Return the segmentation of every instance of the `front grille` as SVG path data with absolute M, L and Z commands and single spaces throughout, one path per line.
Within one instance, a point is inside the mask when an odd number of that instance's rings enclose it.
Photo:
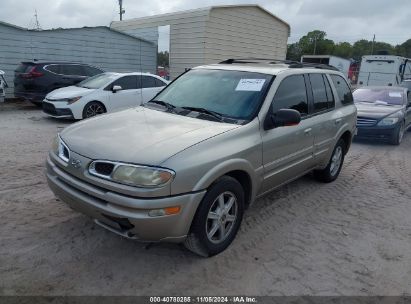
M 57 115 L 57 113 L 56 109 L 54 105 L 46 102 L 43 102 L 43 111 L 48 114 L 53 115 Z
M 110 179 L 115 166 L 115 164 L 111 162 L 105 161 L 95 161 L 93 162 L 92 162 L 89 168 L 89 173 L 96 176 L 107 179 Z
M 377 122 L 377 120 L 375 119 L 359 117 L 357 117 L 357 124 L 356 122 L 357 127 L 366 127 L 375 125 Z
M 110 176 L 114 168 L 114 164 L 110 163 L 101 162 L 97 162 L 94 164 L 94 168 L 97 174 L 105 175 Z

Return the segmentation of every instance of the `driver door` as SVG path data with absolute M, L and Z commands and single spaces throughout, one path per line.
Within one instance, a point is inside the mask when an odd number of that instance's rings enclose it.
M 264 178 L 261 193 L 267 192 L 276 187 L 290 180 L 294 179 L 311 170 L 314 164 L 313 155 L 313 147 L 314 143 L 313 130 L 313 120 L 309 116 L 309 105 L 304 75 L 291 75 L 282 80 L 277 90 L 271 105 L 273 113 L 281 109 L 293 109 L 299 111 L 301 115 L 301 122 L 295 126 L 278 127 L 270 130 L 262 130 L 263 154 Z
M 120 109 L 134 107 L 141 105 L 141 96 L 139 86 L 139 78 L 135 75 L 128 75 L 120 78 L 116 80 L 111 84 L 109 88 L 110 92 L 109 95 L 110 103 L 109 107 L 113 110 L 116 109 Z M 120 86 L 122 90 L 113 91 L 113 86 Z

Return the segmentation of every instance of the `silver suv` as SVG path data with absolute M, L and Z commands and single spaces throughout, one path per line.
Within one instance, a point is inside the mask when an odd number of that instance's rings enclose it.
M 356 112 L 350 88 L 342 74 L 326 66 L 307 66 L 300 63 L 258 60 L 228 60 L 219 64 L 197 67 L 183 74 L 164 89 L 151 101 L 142 106 L 82 121 L 65 129 L 57 137 L 47 159 L 47 178 L 52 191 L 74 209 L 91 217 L 98 225 L 127 238 L 153 242 L 159 241 L 184 242 L 187 248 L 203 256 L 210 256 L 220 253 L 233 241 L 242 221 L 244 211 L 255 199 L 280 186 L 312 171 L 316 178 L 324 182 L 334 181 L 338 176 L 355 131 Z

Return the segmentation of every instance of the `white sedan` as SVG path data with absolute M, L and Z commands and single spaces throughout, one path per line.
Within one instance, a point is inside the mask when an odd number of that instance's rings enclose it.
M 149 101 L 169 83 L 159 76 L 147 73 L 115 73 L 107 72 L 89 78 L 73 86 L 66 87 L 55 90 L 49 93 L 43 101 L 43 111 L 50 116 L 54 117 L 63 118 L 82 119 L 119 109 L 138 106 Z

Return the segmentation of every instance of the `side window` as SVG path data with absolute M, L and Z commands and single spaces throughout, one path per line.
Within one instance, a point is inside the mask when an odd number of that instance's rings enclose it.
M 64 75 L 70 75 L 79 76 L 83 76 L 84 74 L 83 69 L 81 65 L 73 64 L 71 65 L 61 65 L 60 68 L 60 73 Z
M 314 110 L 315 113 L 327 110 L 328 106 L 328 102 L 325 84 L 324 85 L 324 80 L 322 74 L 310 74 L 309 76 L 313 94 Z
M 348 85 L 344 79 L 344 78 L 338 75 L 331 75 L 331 78 L 336 89 L 338 94 L 338 97 L 343 105 L 346 105 L 353 104 L 353 98 L 352 93 Z
M 111 88 L 116 85 L 121 86 L 122 90 L 138 89 L 137 88 L 137 77 L 135 76 L 124 76 L 114 81 L 110 87 Z
M 293 75 L 284 79 L 279 86 L 274 97 L 272 105 L 273 113 L 281 109 L 293 109 L 299 111 L 303 117 L 308 114 L 308 104 L 307 99 L 306 88 L 304 79 L 303 75 Z
M 149 88 L 156 87 L 156 85 L 155 78 L 150 76 L 142 76 L 142 88 Z
M 155 78 L 155 81 L 156 87 L 162 87 L 166 86 L 166 83 L 164 82 L 159 79 Z
M 84 73 L 82 73 L 86 76 L 94 76 L 98 74 L 101 74 L 102 72 L 102 71 L 96 68 L 90 66 L 84 65 L 83 68 Z
M 58 65 L 55 65 L 55 64 L 53 65 L 49 65 L 46 67 L 44 68 L 47 70 L 53 73 L 60 74 L 61 74 L 61 70 L 60 67 L 62 66 Z

